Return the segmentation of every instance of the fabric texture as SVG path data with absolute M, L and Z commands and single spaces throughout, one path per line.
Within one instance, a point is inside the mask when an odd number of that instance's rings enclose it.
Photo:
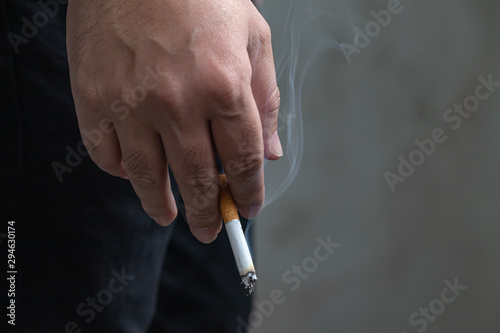
M 224 229 L 212 245 L 201 244 L 189 232 L 176 183 L 172 180 L 172 190 L 181 209 L 176 221 L 167 228 L 158 226 L 144 212 L 129 182 L 103 173 L 90 159 L 81 142 L 70 87 L 65 45 L 65 6 L 56 1 L 30 1 L 0 0 L 0 67 L 1 149 L 4 160 L 0 166 L 2 221 L 16 220 L 16 255 L 18 266 L 16 304 L 16 327 L 20 332 L 236 332 L 239 317 L 246 318 L 250 309 L 250 298 L 245 296 L 227 237 Z

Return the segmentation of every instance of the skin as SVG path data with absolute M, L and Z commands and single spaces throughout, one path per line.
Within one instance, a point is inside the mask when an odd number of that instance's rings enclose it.
M 215 239 L 222 226 L 218 200 L 218 172 L 214 155 L 217 150 L 223 164 L 237 208 L 244 217 L 251 218 L 257 214 L 264 201 L 263 158 L 274 160 L 283 155 L 276 129 L 279 104 L 279 92 L 276 81 L 269 26 L 249 0 L 182 0 L 88 0 L 69 2 L 67 17 L 67 43 L 71 82 L 80 131 L 92 159 L 101 169 L 112 175 L 129 179 L 147 214 L 161 225 L 169 225 L 177 215 L 177 208 L 169 186 L 168 165 L 175 176 L 185 203 L 187 219 L 193 235 L 202 242 L 209 243 Z

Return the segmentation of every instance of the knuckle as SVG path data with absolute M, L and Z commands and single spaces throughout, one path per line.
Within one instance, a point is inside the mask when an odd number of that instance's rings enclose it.
M 182 179 L 182 183 L 184 187 L 193 197 L 193 204 L 198 203 L 196 208 L 201 208 L 203 206 L 207 207 L 209 201 L 214 198 L 218 195 L 218 182 L 217 177 L 201 172 L 195 172 L 187 176 Z
M 170 78 L 165 78 L 160 82 L 158 82 L 158 87 L 151 91 L 150 93 L 153 99 L 164 108 L 168 109 L 177 109 L 181 105 L 184 98 L 184 95 L 180 85 L 178 83 L 172 82 Z
M 189 129 L 191 125 L 192 119 L 187 111 L 186 105 L 189 100 L 189 94 L 186 90 L 186 87 L 178 83 L 176 84 L 170 83 L 168 79 L 165 79 L 161 82 L 160 82 L 158 87 L 150 92 L 152 104 L 154 105 L 157 110 L 163 110 L 162 116 L 168 123 L 174 125 L 171 127 L 177 129 L 179 133 L 182 133 Z
M 264 138 L 269 138 L 274 132 L 277 128 L 278 120 L 279 116 L 280 102 L 280 93 L 278 88 L 276 87 L 273 91 L 269 96 L 266 103 L 263 105 L 261 110 L 264 114 L 263 127 L 263 132 Z
M 263 163 L 263 157 L 262 153 L 251 152 L 240 156 L 230 161 L 227 166 L 227 173 L 231 176 L 237 176 L 242 179 L 246 179 L 250 181 L 256 176 L 262 167 Z
M 130 182 L 131 181 L 136 184 L 145 187 L 152 188 L 156 188 L 160 186 L 160 184 L 159 180 L 150 174 L 144 173 L 141 174 L 137 173 L 133 173 L 129 175 Z
M 190 146 L 185 148 L 182 153 L 182 171 L 176 176 L 181 187 L 187 195 L 183 197 L 191 202 L 185 202 L 189 207 L 193 207 L 198 210 L 202 210 L 214 203 L 214 199 L 218 196 L 218 180 L 217 169 L 210 165 L 207 165 L 207 159 L 206 148 L 204 144 Z
M 148 156 L 141 151 L 136 151 L 124 157 L 123 162 L 126 170 L 129 177 L 132 182 L 142 186 L 151 187 L 156 187 L 161 186 L 160 178 L 153 174 L 150 162 Z
M 258 211 L 262 206 L 264 202 L 264 197 L 263 193 L 258 190 L 254 191 L 256 192 L 246 192 L 240 193 L 236 200 L 238 205 L 239 204 L 245 208 Z
M 245 94 L 244 95 L 246 85 L 250 86 L 250 75 L 247 75 L 245 70 L 239 70 L 231 68 L 231 66 L 225 66 L 217 65 L 216 64 L 203 82 L 205 92 L 211 99 L 217 108 L 224 110 L 236 110 L 243 106 Z
M 184 187 L 190 195 L 191 199 L 186 202 L 186 207 L 197 219 L 213 219 L 217 213 L 214 209 L 216 200 L 219 194 L 218 183 L 214 176 L 192 176 L 184 180 Z
M 182 167 L 186 174 L 193 175 L 202 175 L 199 177 L 204 178 L 217 173 L 217 170 L 211 166 L 211 155 L 207 154 L 207 147 L 205 142 L 199 143 L 190 142 L 189 144 L 183 147 L 177 147 L 180 151 L 180 155 L 182 156 Z
M 281 101 L 280 92 L 280 91 L 277 85 L 271 92 L 265 99 L 264 97 L 264 104 L 260 106 L 259 110 L 263 110 L 267 117 L 277 117 L 279 110 Z
M 280 106 L 281 100 L 280 90 L 279 89 L 277 85 L 273 90 L 268 99 L 268 103 L 269 109 L 270 110 L 273 112 L 277 112 Z
M 272 35 L 270 27 L 268 23 L 263 19 L 262 21 L 261 19 L 261 26 L 259 30 L 258 31 L 258 36 L 261 43 L 265 45 L 267 44 L 271 44 Z
M 271 47 L 272 36 L 270 27 L 266 20 L 262 18 L 258 23 L 254 34 L 251 36 L 248 48 L 249 53 L 259 52 L 266 53 L 273 49 Z
M 212 95 L 216 101 L 223 105 L 226 105 L 230 107 L 235 104 L 240 94 L 239 83 L 235 75 L 227 71 L 218 71 L 217 75 L 214 75 L 213 80 L 211 80 L 213 83 L 211 90 Z

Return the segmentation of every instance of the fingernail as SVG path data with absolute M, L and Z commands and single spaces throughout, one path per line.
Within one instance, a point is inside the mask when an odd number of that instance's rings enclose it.
M 271 139 L 271 153 L 275 155 L 277 157 L 281 157 L 283 156 L 283 152 L 279 136 L 277 130 L 273 135 Z
M 191 229 L 192 233 L 199 241 L 203 243 L 208 244 L 214 241 L 217 237 L 219 231 L 218 228 L 213 227 L 210 227 L 206 228 L 195 228 Z

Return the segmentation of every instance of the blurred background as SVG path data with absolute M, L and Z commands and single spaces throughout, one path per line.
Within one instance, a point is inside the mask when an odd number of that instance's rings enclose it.
M 281 161 L 266 165 L 266 180 L 269 193 L 296 167 L 287 158 L 300 165 L 297 176 L 286 192 L 266 207 L 253 225 L 255 256 L 259 278 L 250 325 L 254 333 L 277 332 L 405 333 L 422 332 L 500 332 L 500 31 L 500 2 L 491 0 L 391 1 L 344 0 L 300 1 L 267 0 L 261 9 L 273 32 L 274 53 L 282 96 L 280 131 L 286 155 Z M 303 144 L 300 139 L 299 122 L 303 127 Z M 420 149 L 415 140 L 427 144 Z M 287 123 L 291 136 L 287 139 Z

